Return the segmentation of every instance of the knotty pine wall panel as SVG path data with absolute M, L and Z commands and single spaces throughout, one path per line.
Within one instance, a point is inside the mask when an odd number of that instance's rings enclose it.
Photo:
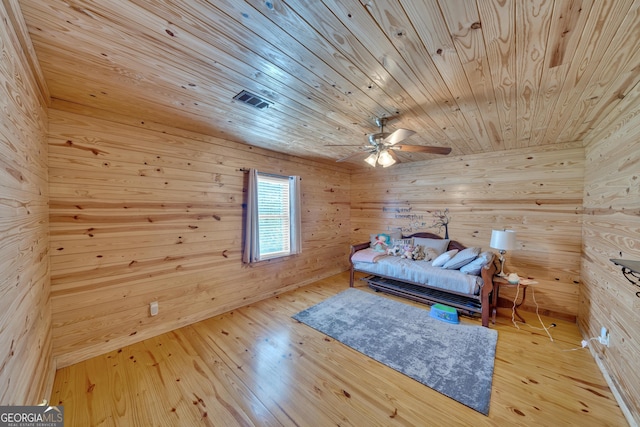
M 72 106 L 59 103 L 65 109 L 50 109 L 50 135 L 49 139 L 51 260 L 54 350 L 59 366 L 64 366 L 264 298 L 345 270 L 348 265 L 350 175 L 332 164 L 316 163 L 160 125 L 133 121 L 129 118 L 93 111 L 77 114 Z M 247 176 L 240 169 L 250 167 L 264 171 L 302 176 L 303 228 L 303 251 L 302 255 L 261 263 L 250 267 L 241 263 L 244 191 Z M 159 301 L 159 316 L 149 317 L 149 304 L 153 301 Z
M 535 297 L 541 312 L 576 320 L 580 270 L 582 204 L 584 151 L 579 143 L 566 144 L 450 158 L 442 157 L 430 161 L 400 164 L 387 169 L 378 168 L 352 175 L 352 199 L 351 212 L 352 242 L 368 241 L 369 234 L 401 228 L 405 234 L 420 231 L 438 232 L 437 228 L 432 228 L 434 210 L 450 209 L 449 237 L 469 246 L 479 246 L 488 251 L 492 229 L 508 228 L 517 231 L 518 249 L 506 254 L 505 271 L 533 278 L 539 282 L 535 289 Z M 511 304 L 516 293 L 510 289 L 505 289 L 500 293 L 502 305 Z M 534 301 L 530 292 L 523 308 L 535 310 Z
M 596 139 L 586 146 L 584 205 L 585 209 L 583 233 L 582 282 L 579 303 L 579 326 L 586 337 L 600 336 L 600 327 L 605 326 L 610 332 L 610 345 L 607 349 L 598 344 L 592 345 L 592 351 L 610 377 L 635 423 L 640 423 L 640 372 L 638 358 L 640 351 L 640 299 L 636 295 L 640 288 L 629 283 L 621 273 L 621 268 L 610 262 L 610 258 L 640 260 L 640 114 L 640 108 L 635 100 L 635 106 L 631 104 L 623 116 L 624 120 L 607 132 L 603 132 L 604 137 Z
M 38 80 L 24 52 L 20 23 L 22 15 L 8 2 L 0 2 L 0 132 L 0 401 L 0 405 L 34 405 L 47 398 L 51 390 L 55 370 L 52 355 L 51 310 L 49 260 L 47 158 L 47 120 L 46 107 Z

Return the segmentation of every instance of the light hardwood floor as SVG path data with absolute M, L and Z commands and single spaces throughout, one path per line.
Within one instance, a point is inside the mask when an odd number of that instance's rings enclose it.
M 525 425 L 547 426 L 578 425 L 585 426 L 628 425 L 588 349 L 566 351 L 580 346 L 581 337 L 575 324 L 543 317 L 547 325 L 553 322 L 558 326 L 551 329 L 553 343 L 544 332 L 524 326 L 517 330 L 512 323 L 510 310 L 502 311 L 494 328 L 499 332 L 489 417 L 480 414 L 292 319 L 292 315 L 348 288 L 348 275 L 341 274 L 304 287 L 59 370 L 55 380 L 52 403 L 64 405 L 67 426 L 125 425 L 134 426 L 164 425 L 169 426 L 338 426 Z M 531 325 L 540 326 L 534 313 L 524 312 L 523 316 Z M 462 317 L 463 322 L 479 325 L 479 321 Z M 358 288 L 369 291 L 361 281 Z

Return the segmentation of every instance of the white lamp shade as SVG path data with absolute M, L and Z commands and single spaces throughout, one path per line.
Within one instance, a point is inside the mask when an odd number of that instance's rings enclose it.
M 373 167 L 375 167 L 378 160 L 378 153 L 373 153 L 365 159 L 365 163 L 366 162 Z
M 396 161 L 388 151 L 389 150 L 385 150 L 380 152 L 380 154 L 378 158 L 378 163 L 384 167 L 387 167 L 392 165 L 396 163 Z
M 512 230 L 492 230 L 491 240 L 490 243 L 490 247 L 498 250 L 502 250 L 506 251 L 516 249 L 516 232 Z

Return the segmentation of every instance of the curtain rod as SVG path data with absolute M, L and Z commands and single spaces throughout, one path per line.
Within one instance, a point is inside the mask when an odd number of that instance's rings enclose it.
M 291 177 L 289 175 L 285 175 L 270 173 L 266 172 L 258 171 L 259 174 L 266 176 L 281 178 L 287 178 Z M 247 168 L 241 168 L 236 170 L 244 173 L 247 173 L 251 170 Z M 301 179 L 303 178 L 299 177 L 300 180 L 303 180 Z

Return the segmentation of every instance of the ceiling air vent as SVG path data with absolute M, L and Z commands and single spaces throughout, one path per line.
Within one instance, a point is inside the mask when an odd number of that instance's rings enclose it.
M 273 103 L 245 90 L 243 90 L 232 99 L 237 100 L 252 106 L 259 109 L 264 109 L 268 107 L 273 104 Z

